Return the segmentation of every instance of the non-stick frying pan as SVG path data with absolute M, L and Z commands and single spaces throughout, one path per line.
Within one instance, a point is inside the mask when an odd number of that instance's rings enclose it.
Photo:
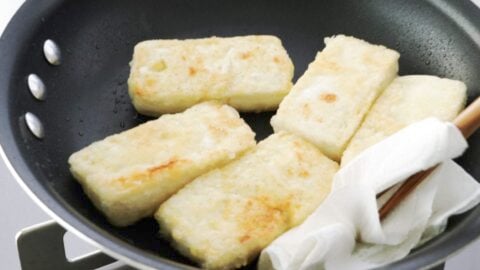
M 351 35 L 398 50 L 401 54 L 400 74 L 430 74 L 463 80 L 468 86 L 469 101 L 480 94 L 480 10 L 468 0 L 432 0 L 428 1 L 408 0 L 358 0 L 354 1 L 324 0 L 309 1 L 247 0 L 110 0 L 67 1 L 63 0 L 28 0 L 20 9 L 0 39 L 0 141 L 5 159 L 14 174 L 31 195 L 59 222 L 70 230 L 95 242 L 110 254 L 139 266 L 167 269 L 193 264 L 173 250 L 168 243 L 157 237 L 157 224 L 150 218 L 128 228 L 112 227 L 89 201 L 69 173 L 66 159 L 70 154 L 94 141 L 137 125 L 149 119 L 136 113 L 129 100 L 126 83 L 133 46 L 139 41 L 158 38 L 191 38 L 256 34 L 273 34 L 281 38 L 295 65 L 295 79 L 301 75 L 318 50 L 323 48 L 323 37 L 341 33 Z M 467 213 L 450 219 L 449 226 L 443 234 L 413 251 L 410 255 L 388 268 L 410 269 L 437 263 L 480 235 L 480 206 Z M 477 179 L 480 179 L 480 133 L 469 139 L 470 148 L 458 162 Z M 257 133 L 257 139 L 262 139 L 272 132 L 268 122 L 272 113 L 242 115 Z M 53 39 L 62 52 L 61 65 L 55 66 L 48 63 L 43 55 L 43 46 L 46 39 Z M 28 89 L 27 76 L 36 73 L 46 86 L 46 95 L 43 101 L 37 100 Z M 44 127 L 44 139 L 37 139 L 27 128 L 24 122 L 27 111 L 36 115 Z

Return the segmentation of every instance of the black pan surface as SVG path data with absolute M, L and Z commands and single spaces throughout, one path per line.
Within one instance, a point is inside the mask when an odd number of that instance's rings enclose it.
M 173 250 L 168 243 L 158 238 L 156 234 L 158 227 L 152 219 L 147 219 L 127 228 L 114 228 L 93 206 L 68 172 L 67 159 L 70 154 L 94 141 L 135 126 L 149 119 L 136 113 L 129 100 L 126 83 L 133 46 L 139 41 L 158 38 L 191 38 L 256 34 L 272 34 L 280 37 L 294 62 L 296 79 L 302 74 L 317 51 L 323 48 L 323 37 L 341 33 L 351 35 L 398 50 L 401 54 L 400 74 L 430 74 L 463 80 L 468 86 L 469 102 L 480 93 L 480 11 L 468 0 L 449 1 L 445 0 L 418 1 L 414 0 L 359 0 L 355 1 L 323 0 L 312 1 L 236 0 L 146 0 L 142 1 L 106 0 L 63 1 L 59 0 L 28 0 L 13 19 L 0 41 L 0 142 L 9 161 L 27 187 L 63 224 L 93 240 L 116 255 L 137 263 L 159 269 L 172 269 L 193 264 Z M 452 219 L 445 233 L 412 252 L 408 257 L 387 268 L 410 269 L 437 263 L 475 238 L 480 234 L 480 206 L 473 210 Z M 469 139 L 470 148 L 458 162 L 477 179 L 480 179 L 480 133 Z M 257 133 L 257 139 L 262 139 L 272 132 L 268 122 L 272 113 L 242 115 Z M 55 40 L 62 50 L 63 62 L 57 68 L 46 63 L 42 52 L 43 42 L 49 38 Z M 31 73 L 37 73 L 47 85 L 46 101 L 39 102 L 32 97 L 27 88 L 26 77 Z M 34 138 L 25 127 L 23 116 L 28 111 L 35 113 L 45 125 L 45 137 L 42 141 Z

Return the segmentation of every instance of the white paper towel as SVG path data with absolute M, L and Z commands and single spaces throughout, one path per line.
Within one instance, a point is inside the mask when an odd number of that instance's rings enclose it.
M 259 262 L 259 269 L 295 270 L 308 269 L 366 269 L 386 264 L 406 256 L 413 247 L 435 236 L 443 230 L 450 215 L 462 213 L 480 202 L 480 185 L 467 173 L 450 159 L 461 155 L 467 147 L 466 141 L 454 125 L 431 118 L 411 125 L 366 150 L 336 174 L 331 194 L 326 199 L 304 223 L 280 236 L 262 252 Z M 415 173 L 441 163 L 439 167 L 426 179 L 380 224 L 378 214 L 378 204 L 376 194 L 404 180 Z

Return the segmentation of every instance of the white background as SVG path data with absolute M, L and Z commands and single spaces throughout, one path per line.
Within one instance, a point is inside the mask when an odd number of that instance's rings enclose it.
M 39 207 L 34 204 L 20 188 L 8 171 L 2 161 L 0 161 L 0 211 L 1 215 L 0 230 L 0 269 L 20 269 L 17 250 L 15 244 L 15 235 L 21 229 L 50 219 Z M 480 269 L 480 241 L 476 241 L 458 254 L 454 255 L 447 261 L 446 270 L 458 270 L 456 269 L 469 270 Z M 2 33 L 10 18 L 21 4 L 24 0 L 1 0 L 0 5 L 0 33 Z M 65 239 L 67 246 L 67 254 L 72 257 L 91 251 L 93 248 L 71 234 L 67 234 Z M 480 7 L 480 0 L 471 0 L 474 2 Z

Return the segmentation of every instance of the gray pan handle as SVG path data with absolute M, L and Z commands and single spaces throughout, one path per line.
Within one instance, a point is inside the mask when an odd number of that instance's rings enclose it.
M 17 246 L 22 270 L 34 270 L 47 269 L 78 270 L 95 269 L 115 262 L 114 259 L 99 251 L 88 254 L 72 261 L 66 259 L 64 242 L 63 240 L 66 230 L 54 221 L 50 221 L 45 223 L 39 224 L 25 229 L 19 232 L 17 236 Z

